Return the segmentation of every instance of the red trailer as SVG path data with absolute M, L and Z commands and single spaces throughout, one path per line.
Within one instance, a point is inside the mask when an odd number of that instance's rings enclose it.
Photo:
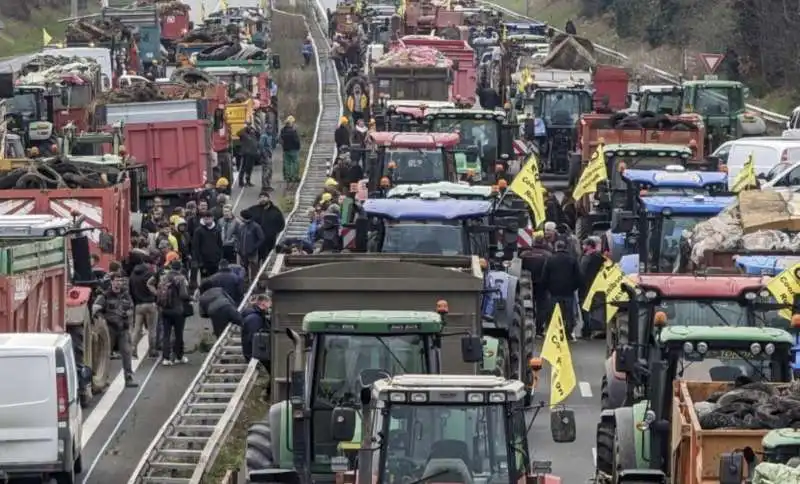
M 65 322 L 66 292 L 66 271 L 64 266 L 38 270 L 29 270 L 17 274 L 0 276 L 0 333 L 18 332 L 23 333 L 46 332 L 62 332 L 66 330 Z
M 424 46 L 436 49 L 453 62 L 454 77 L 452 90 L 454 99 L 475 105 L 476 99 L 477 73 L 474 50 L 463 40 L 450 40 L 434 37 L 415 35 L 408 35 L 401 38 L 400 42 L 406 47 L 419 47 Z
M 189 12 L 175 12 L 169 15 L 164 15 L 160 17 L 161 33 L 161 40 L 170 43 L 182 38 L 189 30 Z
M 100 230 L 87 232 L 91 252 L 101 257 L 101 265 L 106 268 L 112 260 L 123 260 L 130 248 L 130 182 L 126 180 L 122 183 L 105 188 L 59 189 L 48 190 L 20 189 L 0 190 L 0 215 L 51 214 L 62 217 L 71 217 L 74 212 L 86 216 L 81 227 L 102 229 L 114 236 L 115 241 L 114 254 L 102 254 L 98 246 L 100 235 Z

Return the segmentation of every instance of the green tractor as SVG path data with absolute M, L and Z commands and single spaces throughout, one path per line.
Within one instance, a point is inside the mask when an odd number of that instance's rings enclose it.
M 682 475 L 674 475 L 689 467 L 689 461 L 696 452 L 684 449 L 685 432 L 690 432 L 691 445 L 702 445 L 701 439 L 691 425 L 679 435 L 672 435 L 677 413 L 688 406 L 693 406 L 694 397 L 684 401 L 682 394 L 673 390 L 673 384 L 681 379 L 691 381 L 693 390 L 707 395 L 739 381 L 788 382 L 792 380 L 791 362 L 794 339 L 787 331 L 775 328 L 715 326 L 663 326 L 665 320 L 656 315 L 653 321 L 655 328 L 654 343 L 643 359 L 640 348 L 632 345 L 617 349 L 616 374 L 634 381 L 633 389 L 642 393 L 643 398 L 632 405 L 603 411 L 597 427 L 597 476 L 600 482 L 669 482 L 697 482 Z M 742 440 L 734 440 L 730 444 L 735 449 Z M 754 433 L 756 445 L 763 434 Z M 672 405 L 680 398 L 680 408 Z M 640 388 L 636 388 L 635 382 L 641 383 Z M 707 454 L 707 459 L 715 458 Z
M 339 473 L 338 482 L 350 484 L 373 484 L 399 482 L 490 482 L 495 483 L 544 482 L 550 466 L 550 462 L 531 462 L 528 434 L 531 424 L 526 421 L 526 411 L 531 408 L 523 404 L 528 391 L 522 382 L 493 376 L 405 374 L 380 380 L 361 391 L 362 413 L 358 413 L 354 408 L 340 407 L 333 410 L 330 425 L 333 438 L 342 444 L 336 460 Z M 576 438 L 574 416 L 570 410 L 556 410 L 551 419 L 551 435 L 556 442 L 573 442 Z M 361 446 L 347 450 L 346 445 L 355 440 L 362 442 Z
M 272 472 L 276 469 L 295 469 L 302 472 L 309 480 L 304 482 L 334 482 L 333 459 L 339 455 L 339 442 L 332 437 L 330 424 L 332 413 L 338 407 L 358 408 L 361 389 L 379 379 L 402 373 L 440 374 L 445 367 L 447 371 L 474 372 L 478 362 L 485 369 L 494 365 L 495 352 L 478 337 L 459 333 L 462 365 L 457 362 L 454 346 L 443 332 L 446 325 L 447 303 L 439 300 L 436 312 L 412 311 L 311 311 L 302 320 L 302 333 L 285 328 L 294 350 L 286 354 L 286 362 L 273 361 L 270 373 L 277 402 L 272 405 L 265 420 L 254 424 L 248 430 L 246 456 L 248 474 L 255 471 Z M 253 355 L 261 361 L 269 361 L 271 355 L 278 353 L 276 344 L 287 344 L 283 340 L 265 333 L 254 345 L 261 349 Z

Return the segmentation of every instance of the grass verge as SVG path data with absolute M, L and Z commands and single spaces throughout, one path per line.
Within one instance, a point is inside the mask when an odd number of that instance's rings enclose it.
M 281 59 L 281 69 L 276 72 L 274 77 L 279 89 L 279 111 L 282 122 L 290 115 L 294 116 L 301 141 L 301 149 L 299 155 L 301 175 L 304 170 L 306 159 L 314 133 L 319 110 L 318 99 L 318 83 L 315 63 L 305 68 L 301 51 L 301 46 L 308 33 L 302 16 L 287 15 L 274 11 L 272 23 L 273 52 L 279 54 Z M 203 479 L 203 484 L 218 484 L 228 471 L 241 469 L 244 460 L 247 429 L 254 422 L 264 419 L 269 406 L 268 402 L 264 402 L 262 397 L 269 382 L 267 377 L 262 374 L 245 402 L 243 409 L 221 449 L 215 461 Z M 294 194 L 286 192 L 275 201 L 285 215 L 293 209 Z M 287 1 L 278 0 L 275 8 L 292 13 L 303 14 L 302 9 L 291 9 Z M 281 157 L 276 157 L 274 164 L 282 163 Z
M 59 23 L 60 19 L 69 17 L 70 13 L 68 8 L 62 9 L 45 8 L 36 9 L 31 12 L 31 18 L 27 21 L 23 21 L 2 17 L 0 19 L 5 26 L 5 30 L 0 31 L 0 57 L 10 57 L 39 51 L 43 46 L 43 29 L 47 30 L 54 42 L 60 42 L 64 40 L 64 35 L 67 23 Z

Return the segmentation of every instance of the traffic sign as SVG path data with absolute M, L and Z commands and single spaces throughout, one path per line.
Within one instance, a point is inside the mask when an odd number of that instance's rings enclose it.
M 721 63 L 724 58 L 724 54 L 701 53 L 699 55 L 704 67 L 708 74 L 713 74 L 717 69 Z

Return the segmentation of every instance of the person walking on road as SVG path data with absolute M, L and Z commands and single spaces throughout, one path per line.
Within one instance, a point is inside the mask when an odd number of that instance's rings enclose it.
M 522 262 L 522 267 L 530 273 L 533 295 L 533 303 L 535 315 L 535 329 L 537 337 L 544 337 L 547 325 L 550 309 L 550 307 L 547 290 L 544 284 L 545 266 L 552 253 L 542 235 L 535 235 L 533 239 L 532 247 L 522 252 L 521 256 Z
M 252 301 L 242 310 L 241 333 L 241 339 L 243 355 L 248 363 L 252 357 L 253 337 L 257 332 L 269 330 L 271 324 L 268 312 L 271 306 L 271 301 L 269 297 L 263 294 L 254 297 Z M 266 364 L 268 372 L 272 369 Z
M 191 300 L 188 283 L 182 271 L 182 264 L 177 260 L 170 263 L 168 271 L 161 277 L 157 291 L 157 303 L 161 311 L 163 327 L 162 336 L 163 366 L 169 366 L 188 363 L 188 359 L 184 356 L 184 335 L 186 315 L 186 308 Z
M 283 174 L 284 180 L 287 185 L 295 185 L 300 182 L 299 163 L 298 157 L 301 146 L 300 138 L 295 125 L 295 118 L 292 116 L 288 116 L 279 136 L 283 151 Z M 289 187 L 290 190 L 297 186 Z
M 214 220 L 210 212 L 206 211 L 201 213 L 200 225 L 196 230 L 193 236 L 192 244 L 193 256 L 193 262 L 200 270 L 201 279 L 212 276 L 217 270 L 219 263 L 223 255 L 223 242 L 221 233 Z
M 241 163 L 238 178 L 239 187 L 250 187 L 254 186 L 251 182 L 252 172 L 254 167 L 257 162 L 260 155 L 259 140 L 260 142 L 260 135 L 255 129 L 249 121 L 248 121 L 243 129 L 236 134 L 239 138 L 240 144 Z
M 574 255 L 570 253 L 567 244 L 564 240 L 556 240 L 554 244 L 554 253 L 547 261 L 544 268 L 543 285 L 547 290 L 551 299 L 552 306 L 559 305 L 564 322 L 566 332 L 573 342 L 575 339 L 575 329 L 577 318 L 576 312 L 577 306 L 575 297 L 576 291 L 581 287 L 581 277 L 579 265 Z
M 594 237 L 588 237 L 583 244 L 583 254 L 579 263 L 581 275 L 581 286 L 578 292 L 578 301 L 584 301 L 596 276 L 602 268 L 605 260 L 602 253 L 600 252 L 599 241 Z M 590 338 L 593 331 L 604 331 L 602 323 L 592 318 L 593 311 L 582 311 L 582 316 L 583 324 L 581 337 L 586 338 Z
M 279 208 L 272 203 L 268 192 L 262 192 L 259 197 L 257 204 L 248 208 L 254 221 L 261 227 L 264 235 L 264 239 L 259 250 L 259 262 L 263 263 L 266 259 L 269 253 L 274 249 L 278 235 L 285 229 L 285 219 L 283 214 Z
M 154 351 L 158 344 L 158 323 L 159 317 L 156 299 L 155 269 L 148 254 L 148 260 L 139 262 L 134 268 L 129 279 L 130 292 L 134 308 L 134 323 L 131 335 L 132 358 L 139 358 L 137 347 L 143 335 L 143 330 L 147 329 L 150 352 L 150 356 L 155 356 Z
M 222 242 L 222 257 L 230 262 L 235 262 L 238 244 L 238 235 L 242 224 L 235 216 L 233 212 L 233 205 L 227 204 L 222 207 L 222 217 L 218 219 L 217 224 L 219 225 Z
M 262 172 L 261 179 L 262 189 L 268 190 L 272 190 L 271 183 L 272 183 L 273 167 L 273 150 L 275 143 L 272 123 L 268 121 L 264 125 L 264 130 L 261 135 L 259 141 L 262 166 Z
M 341 150 L 342 147 L 350 146 L 351 142 L 351 136 L 348 117 L 342 116 L 339 121 L 339 125 L 334 133 L 334 137 L 336 145 L 337 150 Z
M 106 321 L 112 346 L 116 348 L 121 358 L 126 387 L 137 387 L 138 383 L 133 379 L 132 358 L 129 333 L 134 311 L 134 305 L 131 297 L 124 287 L 125 279 L 121 273 L 112 273 L 110 277 L 110 287 L 105 291 L 94 301 L 92 314 L 101 317 Z
M 249 208 L 241 212 L 243 222 L 239 227 L 237 237 L 237 250 L 241 259 L 241 265 L 245 267 L 248 276 L 248 280 L 253 281 L 257 274 L 260 266 L 260 252 L 265 242 L 265 234 L 260 224 L 253 217 L 253 213 Z

